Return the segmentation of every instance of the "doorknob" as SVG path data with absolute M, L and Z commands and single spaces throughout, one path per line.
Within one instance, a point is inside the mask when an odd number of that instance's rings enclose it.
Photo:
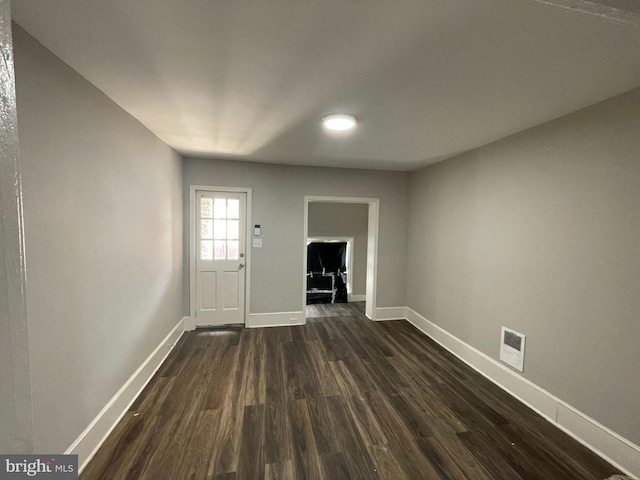
M 239 257 L 240 255 L 240 258 L 242 258 L 244 257 L 244 253 L 240 253 Z
M 239 265 L 238 271 L 239 270 L 243 269 L 245 265 L 242 263 Z

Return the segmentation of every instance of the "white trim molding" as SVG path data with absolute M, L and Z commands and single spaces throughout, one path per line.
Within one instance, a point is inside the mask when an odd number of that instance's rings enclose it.
M 185 322 L 188 316 L 180 320 L 123 385 L 82 433 L 64 453 L 69 454 L 77 454 L 79 458 L 79 474 L 83 470 L 118 423 L 152 378 L 183 334 Z
M 366 301 L 366 295 L 364 294 L 348 294 L 348 302 L 362 302 Z
M 640 447 L 595 420 L 539 386 L 433 323 L 409 307 L 405 307 L 407 320 L 418 329 L 481 374 L 534 411 L 616 467 L 637 480 L 640 476 Z
M 378 321 L 382 321 L 403 319 L 407 319 L 407 307 L 379 307 L 375 309 L 375 315 L 373 320 Z
M 192 331 L 196 329 L 196 325 L 195 318 L 190 316 L 186 316 L 188 317 L 184 317 L 184 330 L 187 331 Z
M 306 324 L 305 312 L 301 311 L 295 312 L 285 312 L 263 313 L 253 313 L 249 314 L 249 319 L 245 327 L 251 328 L 274 327 L 304 325 Z

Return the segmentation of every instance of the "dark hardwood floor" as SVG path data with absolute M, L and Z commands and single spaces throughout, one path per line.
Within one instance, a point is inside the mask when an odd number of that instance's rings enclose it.
M 327 318 L 332 317 L 353 316 L 364 315 L 365 311 L 365 302 L 352 302 L 350 303 L 342 303 L 312 304 L 306 306 L 306 318 L 320 318 L 322 317 Z
M 196 331 L 186 333 L 157 374 L 120 422 L 82 474 L 80 479 L 172 479 L 393 479 L 551 480 L 556 479 L 603 480 L 617 470 L 505 393 L 403 321 L 375 323 L 358 316 L 311 319 L 306 326 L 239 330 Z

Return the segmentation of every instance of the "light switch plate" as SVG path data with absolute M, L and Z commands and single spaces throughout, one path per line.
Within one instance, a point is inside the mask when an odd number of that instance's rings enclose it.
M 254 238 L 253 241 L 253 247 L 256 248 L 262 248 L 262 239 L 258 238 Z

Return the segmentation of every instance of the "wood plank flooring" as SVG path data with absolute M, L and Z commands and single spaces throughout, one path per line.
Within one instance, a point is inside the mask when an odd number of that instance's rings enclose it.
M 365 302 L 353 302 L 349 303 L 343 303 L 311 304 L 306 306 L 306 318 L 311 318 L 351 316 L 364 315 L 365 311 Z
M 405 321 L 371 322 L 360 315 L 308 320 L 307 326 L 258 329 L 194 331 L 186 334 L 81 475 L 81 480 L 108 479 L 180 480 L 185 479 L 393 479 L 551 480 L 555 479 L 602 480 L 616 473 L 615 469 L 432 342 Z

